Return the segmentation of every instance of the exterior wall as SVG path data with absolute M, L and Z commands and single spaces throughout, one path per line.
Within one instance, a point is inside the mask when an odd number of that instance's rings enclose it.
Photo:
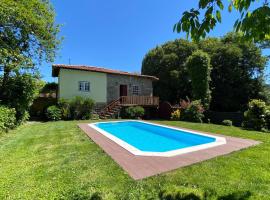
M 96 101 L 94 102 L 101 103 L 106 103 L 107 101 L 107 75 L 104 73 L 91 72 L 87 71 L 76 70 L 64 69 L 60 69 L 58 83 L 59 81 L 59 92 L 58 97 L 61 98 L 70 99 L 76 96 L 89 97 Z M 88 92 L 79 91 L 79 81 L 89 81 L 90 83 L 90 91 Z
M 128 95 L 128 96 L 132 96 L 132 86 L 134 85 L 138 85 L 139 87 L 139 96 L 152 96 L 153 94 L 152 80 L 151 79 L 138 77 L 121 75 L 113 74 L 107 74 L 107 92 L 108 90 L 107 97 L 107 102 L 110 102 L 119 98 L 120 96 L 120 85 L 127 85 Z

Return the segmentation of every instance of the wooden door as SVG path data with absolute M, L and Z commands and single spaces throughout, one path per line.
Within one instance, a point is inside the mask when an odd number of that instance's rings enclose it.
M 127 96 L 127 85 L 120 85 L 120 97 L 123 96 Z

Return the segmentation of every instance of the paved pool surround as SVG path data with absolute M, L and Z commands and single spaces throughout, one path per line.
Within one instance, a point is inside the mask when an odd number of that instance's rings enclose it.
M 94 141 L 97 144 L 135 180 L 137 180 L 156 175 L 162 173 L 170 171 L 178 168 L 187 166 L 207 160 L 220 156 L 224 155 L 259 144 L 260 142 L 248 139 L 244 139 L 216 134 L 202 132 L 200 131 L 195 131 L 197 132 L 214 136 L 224 137 L 226 140 L 226 144 L 218 146 L 192 152 L 170 157 L 148 156 L 141 156 L 135 155 L 125 149 L 113 141 L 97 131 L 92 128 L 87 124 L 79 124 L 78 126 L 86 133 L 88 137 Z M 192 130 L 181 128 L 188 131 L 192 131 Z
M 104 122 L 92 123 L 88 125 L 127 150 L 133 154 L 139 156 L 159 156 L 170 157 L 191 152 L 225 144 L 226 144 L 226 139 L 222 137 L 218 137 L 210 135 L 204 134 L 194 131 L 189 131 L 178 128 L 173 128 L 168 126 L 156 124 L 144 121 L 138 120 L 123 120 L 119 121 Z

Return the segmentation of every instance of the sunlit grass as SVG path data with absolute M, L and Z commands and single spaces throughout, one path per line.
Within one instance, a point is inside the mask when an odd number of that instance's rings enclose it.
M 158 199 L 158 194 L 166 187 L 171 186 L 190 185 L 215 194 L 218 196 L 227 195 L 237 192 L 251 192 L 251 199 L 269 199 L 270 193 L 270 134 L 252 131 L 247 131 L 234 127 L 230 127 L 207 124 L 198 124 L 182 122 L 162 121 L 153 121 L 159 123 L 210 132 L 258 140 L 264 142 L 257 146 L 228 155 L 219 157 L 214 159 L 159 175 L 145 179 L 141 181 L 134 181 L 100 148 L 92 141 L 77 127 L 78 121 L 67 122 L 61 121 L 59 122 L 37 123 L 25 125 L 7 134 L 0 135 L 0 199 L 83 199 L 87 197 L 94 199 L 101 197 L 104 199 Z

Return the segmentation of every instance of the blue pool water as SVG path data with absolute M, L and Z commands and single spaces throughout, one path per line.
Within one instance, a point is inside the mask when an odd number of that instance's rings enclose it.
M 100 123 L 94 124 L 99 128 L 122 140 L 132 146 L 142 151 L 151 152 L 163 152 L 175 150 L 193 146 L 205 144 L 217 141 L 215 138 L 205 136 L 183 131 L 181 130 L 177 130 L 169 128 L 145 123 L 137 121 L 125 121 L 123 122 L 112 122 Z

